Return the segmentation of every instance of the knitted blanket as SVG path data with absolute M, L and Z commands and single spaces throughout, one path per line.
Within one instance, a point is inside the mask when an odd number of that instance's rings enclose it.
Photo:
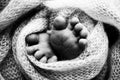
M 107 28 L 108 30 L 109 28 L 110 27 L 114 27 L 118 29 L 118 34 L 120 30 L 119 25 L 120 27 L 120 18 L 119 5 L 120 1 L 118 0 L 65 0 L 43 0 L 45 1 L 39 0 L 13 0 L 9 1 L 2 0 L 0 3 L 0 10 L 1 8 L 0 17 L 0 32 L 1 30 L 0 39 L 0 79 L 3 80 L 56 80 L 119 80 L 120 75 L 119 72 L 120 59 L 119 58 L 119 48 L 120 44 L 119 41 L 119 36 L 115 43 L 109 49 L 109 43 L 108 36 L 103 28 L 106 27 L 102 24 L 106 23 L 112 25 Z M 60 61 L 52 63 L 47 63 L 47 64 L 39 62 L 32 56 L 28 55 L 27 54 L 26 48 L 25 37 L 30 34 L 36 32 L 41 32 L 46 28 L 48 24 L 47 25 L 48 20 L 45 18 L 47 11 L 62 8 L 67 8 L 65 7 L 72 8 L 70 7 L 78 8 L 82 10 L 88 15 L 94 19 L 98 21 L 94 29 L 88 38 L 89 44 L 88 42 L 88 47 L 81 53 L 77 60 L 72 60 Z M 37 16 L 32 19 L 27 18 L 26 17 L 27 21 L 22 19 L 21 17 L 25 17 L 24 15 L 28 13 L 31 13 L 32 11 L 37 13 L 38 12 L 39 12 L 39 16 Z M 28 14 L 31 15 L 27 17 L 31 17 L 35 14 Z M 22 24 L 18 22 L 22 21 Z M 45 11 L 43 10 L 46 9 Z

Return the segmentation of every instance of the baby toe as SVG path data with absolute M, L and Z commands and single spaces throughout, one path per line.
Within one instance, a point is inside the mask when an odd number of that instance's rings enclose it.
M 70 29 L 72 30 L 75 26 L 78 22 L 79 24 L 79 19 L 77 17 L 73 17 L 70 21 L 71 26 Z
M 43 56 L 39 61 L 43 63 L 47 63 L 47 57 L 45 56 Z
M 36 34 L 31 34 L 26 37 L 26 42 L 28 46 L 29 46 L 33 45 L 38 44 L 39 40 L 38 35 Z
M 83 28 L 80 32 L 79 34 L 81 38 L 87 38 L 89 33 L 88 29 L 85 27 L 83 27 Z
M 66 24 L 67 22 L 65 18 L 61 16 L 59 16 L 54 19 L 53 28 L 56 30 L 62 30 L 66 28 L 67 27 Z
M 80 39 L 79 42 L 79 46 L 82 50 L 82 47 L 84 49 L 88 42 L 87 39 Z
M 34 55 L 34 57 L 38 60 L 40 60 L 44 55 L 45 57 L 45 53 L 41 51 L 37 51 Z
M 52 57 L 48 59 L 48 63 L 56 62 L 57 60 L 57 56 L 53 55 L 55 56 L 52 56 Z
M 55 60 L 54 56 L 52 59 L 53 54 L 51 50 L 47 49 L 42 50 L 42 49 L 39 51 L 38 51 L 34 54 L 35 58 L 41 62 L 47 63 L 49 58 L 51 62 L 52 60 L 55 61 Z
M 79 23 L 75 25 L 74 30 L 74 34 L 77 36 L 79 36 L 80 31 L 83 29 L 84 25 L 83 25 L 80 23 Z
M 30 55 L 34 54 L 38 49 L 38 45 L 33 45 L 35 46 L 26 47 L 27 53 Z

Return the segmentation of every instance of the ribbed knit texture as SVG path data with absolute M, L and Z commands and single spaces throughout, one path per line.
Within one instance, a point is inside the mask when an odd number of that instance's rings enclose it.
M 47 0 L 43 2 L 44 5 L 53 10 L 56 9 L 67 7 L 75 7 L 80 9 L 96 20 L 98 20 L 98 22 L 91 34 L 88 38 L 89 43 L 88 46 L 83 53 L 79 56 L 77 61 L 62 61 L 54 63 L 50 63 L 46 64 L 39 62 L 32 56 L 27 55 L 26 49 L 25 46 L 25 37 L 29 34 L 35 32 L 42 31 L 47 25 L 47 21 L 43 18 L 41 18 L 35 19 L 29 22 L 29 24 L 21 26 L 16 30 L 12 40 L 9 34 L 9 30 L 0 35 L 0 69 L 1 79 L 10 80 L 24 80 L 24 77 L 29 80 L 31 79 L 34 80 L 89 80 L 96 77 L 96 80 L 104 80 L 105 75 L 107 75 L 106 73 L 106 69 L 108 69 L 106 65 L 106 61 L 109 54 L 111 54 L 110 60 L 111 62 L 110 66 L 111 72 L 110 70 L 109 80 L 119 80 L 120 78 L 119 69 L 120 71 L 120 56 L 119 52 L 120 52 L 119 48 L 120 44 L 120 39 L 118 38 L 116 42 L 112 47 L 109 53 L 108 52 L 109 48 L 108 47 L 108 39 L 106 33 L 103 28 L 103 24 L 102 22 L 110 24 L 117 28 L 120 32 L 120 27 L 119 29 L 120 23 L 119 0 L 68 0 Z M 1 11 L 0 16 L 0 29 L 1 31 L 8 27 L 9 29 L 9 25 L 19 18 L 21 16 L 26 13 L 30 10 L 36 7 L 42 3 L 42 1 L 40 0 L 11 0 L 7 6 Z M 8 44 L 11 43 L 13 44 Z

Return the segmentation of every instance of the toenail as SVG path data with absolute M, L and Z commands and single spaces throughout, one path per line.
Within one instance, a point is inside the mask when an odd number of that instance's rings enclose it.
M 71 26 L 75 26 L 79 21 L 80 20 L 76 17 L 73 17 L 70 21 Z
M 29 45 L 34 45 L 38 43 L 39 41 L 38 35 L 36 34 L 31 34 L 27 36 L 26 39 L 26 43 Z
M 65 18 L 61 16 L 59 16 L 55 18 L 53 25 L 56 30 L 61 30 L 66 28 L 68 26 L 66 24 L 67 22 Z

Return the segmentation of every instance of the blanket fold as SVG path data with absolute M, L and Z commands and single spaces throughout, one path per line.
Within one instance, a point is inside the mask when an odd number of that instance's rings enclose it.
M 110 51 L 109 48 L 109 41 L 105 31 L 104 32 L 104 27 L 106 27 L 102 25 L 105 23 L 112 25 L 120 31 L 120 6 L 117 6 L 120 2 L 119 0 L 75 0 L 77 1 L 69 0 L 65 0 L 67 1 L 61 0 L 43 0 L 45 1 L 39 0 L 11 0 L 7 6 L 1 10 L 0 15 L 0 31 L 6 30 L 3 32 L 1 32 L 0 37 L 0 79 L 11 80 L 26 80 L 24 79 L 31 80 L 92 80 L 90 79 L 97 80 L 106 80 L 105 78 L 106 72 L 108 68 L 112 70 L 110 70 L 110 75 L 108 75 L 108 80 L 119 80 L 120 78 L 120 66 L 120 48 L 119 50 L 120 44 L 120 37 L 112 47 Z M 77 57 L 77 61 L 72 60 L 62 61 L 57 61 L 59 62 L 45 64 L 37 61 L 34 57 L 27 54 L 26 48 L 25 37 L 30 34 L 33 33 L 37 32 L 41 32 L 46 28 L 48 24 L 46 19 L 40 16 L 39 18 L 31 20 L 25 25 L 20 25 L 15 31 L 14 35 L 11 38 L 10 33 L 11 29 L 10 24 L 11 24 L 20 17 L 32 9 L 42 4 L 51 10 L 67 7 L 74 7 L 78 8 L 82 10 L 86 13 L 93 18 L 98 21 L 98 22 L 90 36 L 88 38 L 89 43 L 87 48 L 85 50 L 81 55 Z M 107 66 L 108 62 L 107 59 L 109 54 L 110 60 L 109 66 Z M 56 6 L 52 5 L 55 4 Z

